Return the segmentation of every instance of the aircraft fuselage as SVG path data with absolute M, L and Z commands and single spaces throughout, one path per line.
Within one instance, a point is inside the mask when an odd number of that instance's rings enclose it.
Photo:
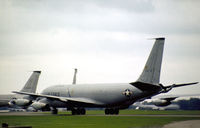
M 49 106 L 60 107 L 70 107 L 70 106 L 74 107 L 78 106 L 79 107 L 109 107 L 122 108 L 126 108 L 134 102 L 143 97 L 151 96 L 153 93 L 146 92 L 142 91 L 139 89 L 130 84 L 126 83 L 120 83 L 122 84 L 117 83 L 119 84 L 89 84 L 69 85 L 57 85 L 49 87 L 44 90 L 43 90 L 42 94 L 63 97 L 82 98 L 92 100 L 97 104 L 92 105 L 93 104 L 85 104 L 83 103 L 79 104 L 70 102 L 69 104 L 57 101 L 50 102 L 48 102 L 52 104 Z M 102 105 L 98 105 L 98 104 L 100 104 Z

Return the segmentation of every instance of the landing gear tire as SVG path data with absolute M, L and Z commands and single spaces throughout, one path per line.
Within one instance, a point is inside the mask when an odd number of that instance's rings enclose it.
M 58 114 L 58 110 L 56 109 L 54 109 L 50 112 L 53 114 Z
M 105 109 L 105 114 L 108 115 L 109 113 L 109 109 Z
M 85 115 L 86 114 L 86 110 L 83 108 L 79 108 L 77 109 L 72 109 L 72 115 Z
M 76 115 L 76 110 L 74 108 L 72 111 L 72 115 Z
M 119 109 L 114 109 L 114 114 L 117 115 L 119 114 Z
M 110 114 L 113 115 L 114 113 L 114 109 L 110 109 Z
M 81 115 L 85 115 L 86 114 L 86 110 L 83 108 L 84 109 L 80 109 L 80 113 Z
M 119 109 L 107 109 L 106 107 L 105 112 L 106 116 L 107 115 L 111 114 L 109 115 L 115 115 L 113 114 L 118 115 L 119 113 Z

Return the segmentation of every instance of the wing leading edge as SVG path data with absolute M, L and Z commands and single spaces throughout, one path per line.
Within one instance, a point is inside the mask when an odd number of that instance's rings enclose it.
M 71 98 L 73 97 L 63 97 L 57 96 L 47 95 L 39 94 L 31 93 L 23 92 L 13 91 L 13 93 L 25 95 L 28 95 L 34 97 L 34 98 L 41 97 L 49 99 L 58 100 L 58 101 L 67 102 L 65 103 L 70 102 L 83 103 L 87 104 L 98 105 L 103 105 L 103 103 L 87 98 L 83 98 L 75 97 Z

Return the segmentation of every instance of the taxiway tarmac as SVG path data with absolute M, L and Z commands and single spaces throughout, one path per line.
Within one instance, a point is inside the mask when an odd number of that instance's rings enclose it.
M 167 124 L 162 127 L 163 128 L 200 128 L 200 120 L 190 120 L 186 121 L 174 122 L 173 123 Z

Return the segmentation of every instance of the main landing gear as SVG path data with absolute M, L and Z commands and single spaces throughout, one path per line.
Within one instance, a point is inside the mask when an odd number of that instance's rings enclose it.
M 58 109 L 54 108 L 51 112 L 53 114 L 58 114 Z
M 113 114 L 118 115 L 119 113 L 119 109 L 110 109 L 106 108 L 105 111 L 106 116 L 107 115 L 111 114 L 109 115 L 115 115 Z
M 78 108 L 76 109 L 72 109 L 71 112 L 72 110 L 72 115 L 85 115 L 86 114 L 86 110 L 83 108 Z

